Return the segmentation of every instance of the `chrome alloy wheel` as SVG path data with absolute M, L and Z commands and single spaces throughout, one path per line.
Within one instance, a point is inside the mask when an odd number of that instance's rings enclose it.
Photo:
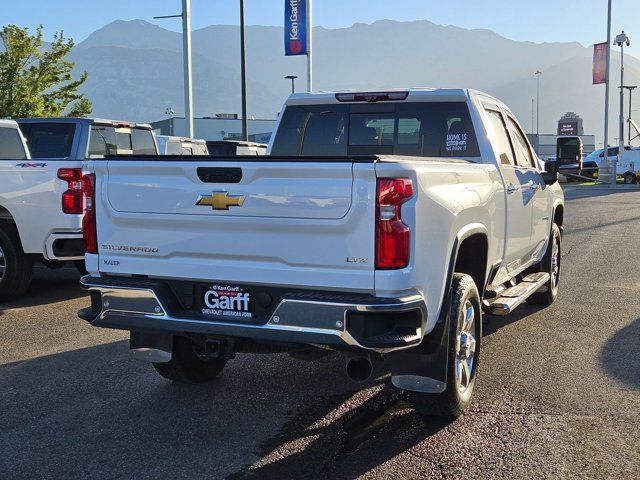
M 467 300 L 464 306 L 464 314 L 463 318 L 459 320 L 457 331 L 456 346 L 455 369 L 456 385 L 460 393 L 464 393 L 470 385 L 472 379 L 475 360 L 476 343 L 475 334 L 475 310 L 471 302 Z
M 3 279 L 6 271 L 6 259 L 1 246 L 0 248 L 0 281 Z
M 551 274 L 552 288 L 555 289 L 558 285 L 560 269 L 560 259 L 559 254 L 560 250 L 557 237 L 554 235 L 552 240 L 551 265 Z

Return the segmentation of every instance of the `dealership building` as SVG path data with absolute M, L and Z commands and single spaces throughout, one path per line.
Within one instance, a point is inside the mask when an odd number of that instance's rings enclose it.
M 235 114 L 219 114 L 213 117 L 194 118 L 194 138 L 209 140 L 237 140 L 242 138 L 242 120 Z M 249 140 L 261 143 L 268 143 L 275 126 L 276 120 L 260 119 L 252 119 L 248 119 L 248 126 Z M 171 117 L 169 118 L 151 123 L 154 133 L 161 135 L 167 135 L 183 137 L 187 136 L 186 135 L 185 117 Z
M 537 154 L 542 160 L 556 155 L 556 145 L 558 136 L 578 136 L 582 139 L 583 145 L 583 153 L 588 154 L 592 152 L 596 149 L 595 142 L 595 135 L 584 135 L 583 120 L 580 116 L 573 112 L 566 112 L 558 121 L 556 134 L 527 134 L 527 136 Z

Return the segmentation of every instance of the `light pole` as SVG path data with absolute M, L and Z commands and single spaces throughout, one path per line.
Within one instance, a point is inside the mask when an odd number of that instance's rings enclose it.
M 248 141 L 248 130 L 247 107 L 247 97 L 246 74 L 246 63 L 245 40 L 246 42 L 245 29 L 244 0 L 240 0 L 240 20 L 241 54 L 241 85 L 242 107 L 242 138 L 244 141 Z
M 295 75 L 288 75 L 283 78 L 290 80 L 291 80 L 291 93 L 294 94 L 295 92 L 295 80 L 299 77 Z
M 155 16 L 154 19 L 177 18 L 182 18 L 183 26 L 183 59 L 184 81 L 185 120 L 185 126 L 186 136 L 192 138 L 193 136 L 193 97 L 191 38 L 190 0 L 182 0 L 183 9 L 181 15 L 175 15 Z
M 536 134 L 539 138 L 539 123 L 540 101 L 540 76 L 542 73 L 542 71 L 538 70 L 533 74 L 537 77 L 537 98 L 536 119 Z
M 610 83 L 610 65 L 611 43 L 611 34 L 612 0 L 608 0 L 607 21 L 606 63 L 605 84 L 604 132 L 603 151 L 604 164 L 608 167 L 609 182 L 612 186 L 616 184 L 615 169 L 615 161 L 613 162 L 609 161 L 608 127 L 609 113 Z
M 633 90 L 637 88 L 637 86 L 628 85 L 626 86 L 621 87 L 629 91 L 629 112 L 627 121 L 628 125 L 628 136 L 629 146 L 631 143 L 631 131 L 632 109 L 632 94 Z
M 534 130 L 534 115 L 535 103 L 535 99 L 532 98 L 531 101 L 531 130 L 532 134 Z
M 630 46 L 630 40 L 623 30 L 615 39 L 615 43 L 621 48 L 621 62 L 620 85 L 620 102 L 619 125 L 619 140 L 618 161 L 620 161 L 622 153 L 624 152 L 624 81 L 624 46 Z M 617 161 L 613 169 L 613 183 L 615 184 L 617 180 Z

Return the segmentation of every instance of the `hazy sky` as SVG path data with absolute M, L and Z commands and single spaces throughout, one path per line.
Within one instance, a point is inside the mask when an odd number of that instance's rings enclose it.
M 511 39 L 540 42 L 551 41 L 577 41 L 585 45 L 606 40 L 606 0 L 493 0 L 448 2 L 439 0 L 314 0 L 314 24 L 330 28 L 347 27 L 356 22 L 369 23 L 379 19 L 413 20 L 424 19 L 441 24 L 450 24 L 467 28 L 487 28 Z M 0 24 L 13 23 L 23 26 L 35 26 L 42 22 L 49 37 L 56 30 L 63 29 L 68 35 L 80 41 L 93 31 L 116 19 L 143 19 L 154 22 L 168 29 L 179 30 L 180 24 L 178 19 L 152 21 L 154 15 L 180 13 L 182 0 L 102 0 L 98 1 L 76 0 L 0 0 L 1 8 Z M 238 24 L 238 0 L 192 0 L 192 17 L 193 29 L 213 24 Z M 625 28 L 633 41 L 628 52 L 640 58 L 640 0 L 613 0 L 613 34 Z M 284 0 L 246 0 L 247 24 L 282 25 Z

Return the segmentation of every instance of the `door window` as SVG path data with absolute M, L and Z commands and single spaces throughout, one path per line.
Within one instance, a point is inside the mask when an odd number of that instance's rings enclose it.
M 490 141 L 499 160 L 502 165 L 515 165 L 514 153 L 512 147 L 501 113 L 494 110 L 486 110 L 486 114 L 488 119 L 488 126 L 490 130 L 489 135 Z
M 21 129 L 26 139 L 32 158 L 62 159 L 70 157 L 75 131 L 75 125 L 71 123 L 29 123 L 21 123 Z
M 516 155 L 516 164 L 521 167 L 528 168 L 535 168 L 535 164 L 527 142 L 518 125 L 511 117 L 507 117 L 508 127 L 513 143 L 514 148 Z
M 20 159 L 18 160 L 26 159 L 26 153 L 22 141 L 18 132 L 17 128 L 5 127 L 0 127 L 0 159 L 7 160 Z

